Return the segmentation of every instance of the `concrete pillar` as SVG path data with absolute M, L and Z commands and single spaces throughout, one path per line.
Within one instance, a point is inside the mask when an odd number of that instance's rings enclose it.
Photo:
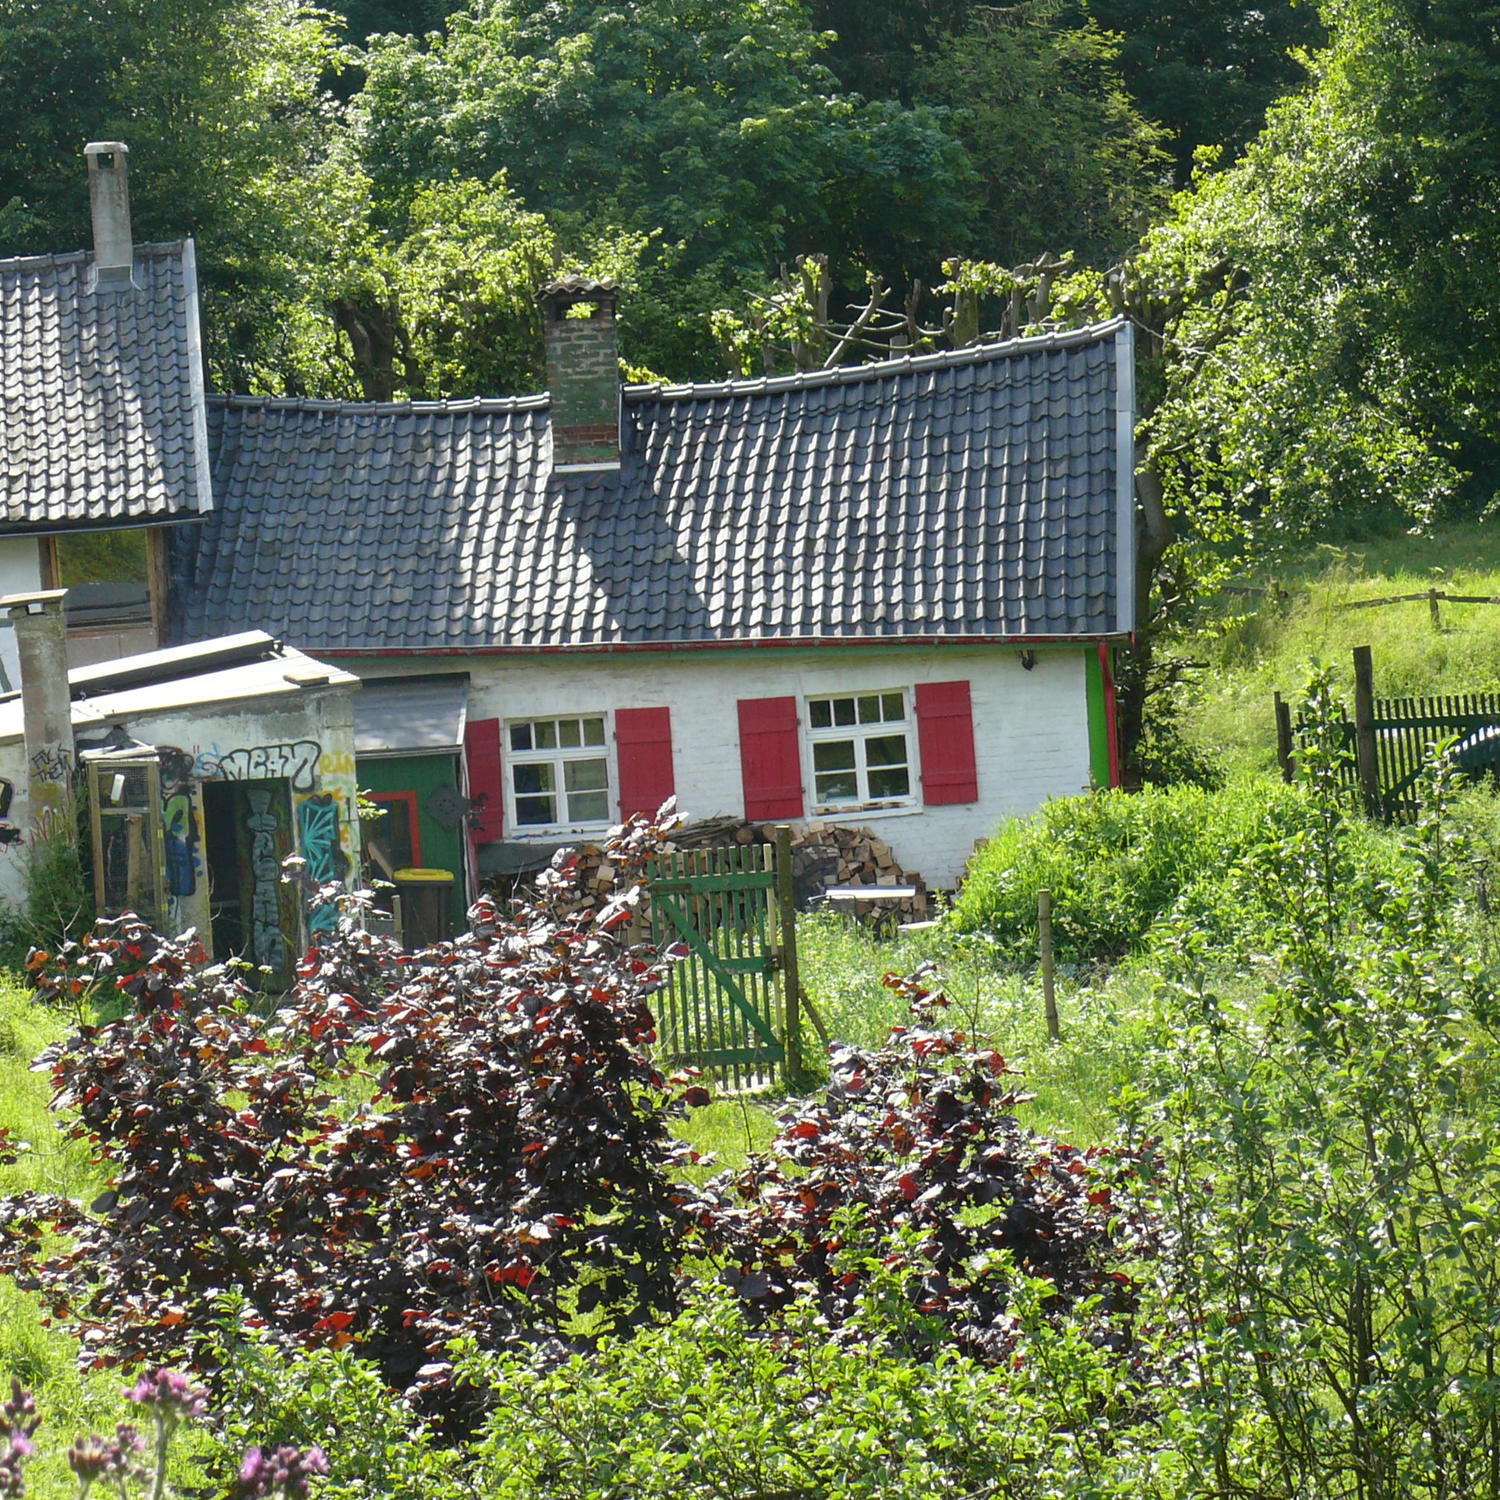
M 74 801 L 73 790 L 74 746 L 66 649 L 66 630 L 63 602 L 67 589 L 6 596 L 0 600 L 13 626 L 19 660 L 32 832 L 45 838 L 62 831 L 73 838 Z

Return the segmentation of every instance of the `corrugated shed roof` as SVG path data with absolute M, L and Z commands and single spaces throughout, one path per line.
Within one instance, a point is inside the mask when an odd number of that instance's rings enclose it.
M 700 386 L 626 388 L 620 470 L 553 475 L 546 397 L 388 406 L 217 397 L 209 403 L 215 513 L 174 537 L 174 637 L 180 640 L 261 627 L 310 649 L 351 652 L 518 650 L 777 640 L 1096 637 L 1129 631 L 1131 548 L 1129 327 L 1111 326 L 811 375 Z
M 190 241 L 136 247 L 132 285 L 93 288 L 93 256 L 84 252 L 0 261 L 0 534 L 56 532 L 84 527 L 117 527 L 193 517 L 211 506 L 194 253 Z

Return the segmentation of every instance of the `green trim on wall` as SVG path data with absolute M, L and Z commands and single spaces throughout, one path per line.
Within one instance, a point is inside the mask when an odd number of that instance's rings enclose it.
M 1097 647 L 1093 646 L 1085 650 L 1084 657 L 1091 772 L 1093 785 L 1097 788 L 1108 789 L 1110 785 L 1109 729 L 1103 672 Z

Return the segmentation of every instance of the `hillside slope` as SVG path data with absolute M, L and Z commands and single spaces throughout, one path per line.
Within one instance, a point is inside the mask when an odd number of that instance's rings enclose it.
M 1371 645 L 1377 695 L 1408 696 L 1500 690 L 1500 605 L 1440 605 L 1440 627 L 1433 629 L 1426 600 L 1362 609 L 1344 608 L 1353 601 L 1432 590 L 1500 598 L 1500 523 L 1475 523 L 1435 530 L 1426 536 L 1400 536 L 1338 547 L 1312 545 L 1303 564 L 1244 582 L 1267 593 L 1223 593 L 1196 632 L 1171 646 L 1172 653 L 1203 664 L 1184 693 L 1183 730 L 1190 742 L 1215 756 L 1225 773 L 1272 770 L 1276 766 L 1272 694 L 1297 695 L 1313 661 L 1332 666 L 1345 693 L 1351 690 L 1350 652 L 1356 645 Z

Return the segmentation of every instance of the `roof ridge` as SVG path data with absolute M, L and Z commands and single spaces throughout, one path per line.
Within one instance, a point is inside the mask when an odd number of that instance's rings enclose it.
M 92 250 L 79 250 L 0 258 L 0 273 L 49 265 L 60 266 L 91 262 L 95 256 Z M 181 254 L 189 239 L 185 237 L 178 240 L 137 243 L 133 248 L 136 256 L 165 257 L 174 254 Z
M 546 409 L 550 401 L 547 394 L 503 397 L 476 397 L 439 400 L 368 402 L 351 400 L 210 393 L 207 399 L 210 407 L 363 414 L 444 413 L 506 414 L 518 411 Z
M 697 383 L 625 385 L 622 392 L 628 400 L 692 399 L 713 396 L 750 395 L 855 383 L 913 371 L 960 367 L 1028 353 L 1039 349 L 1060 348 L 1101 341 L 1125 327 L 1129 319 L 1122 316 L 1078 329 L 1030 335 L 920 355 L 900 356 L 885 360 L 785 375 Z

